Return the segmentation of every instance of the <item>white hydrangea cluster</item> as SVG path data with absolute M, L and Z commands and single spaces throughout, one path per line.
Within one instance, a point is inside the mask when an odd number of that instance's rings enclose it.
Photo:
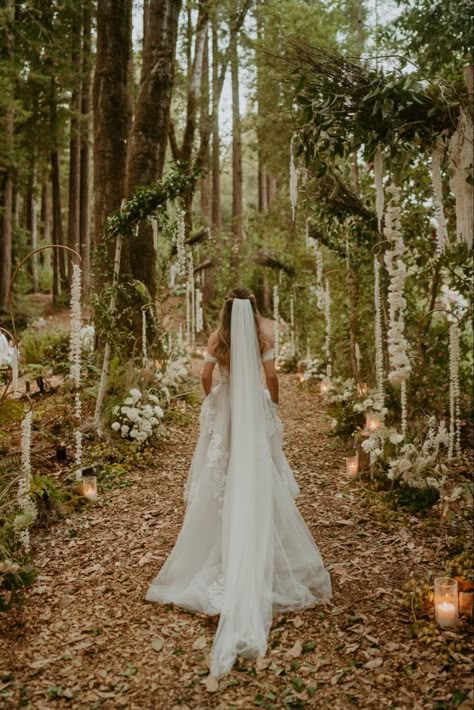
M 400 451 L 400 456 L 389 461 L 389 470 L 386 476 L 393 481 L 399 481 L 412 488 L 423 489 L 433 488 L 438 490 L 442 487 L 448 469 L 441 459 L 442 449 L 447 449 L 449 445 L 449 436 L 444 420 L 437 425 L 434 418 L 430 418 L 427 436 L 421 446 L 411 443 L 404 444 Z
M 325 377 L 324 364 L 321 360 L 315 358 L 313 359 L 305 359 L 299 363 L 299 368 L 302 374 L 302 382 L 310 382 L 316 380 L 320 380 Z
M 404 439 L 403 435 L 393 428 L 380 425 L 377 429 L 372 432 L 368 438 L 363 441 L 361 445 L 364 451 L 369 454 L 371 464 L 375 463 L 378 459 L 383 457 L 384 453 L 385 445 L 389 442 L 394 445 L 398 445 Z
M 338 402 L 345 403 L 351 400 L 354 395 L 355 383 L 354 379 L 350 378 L 345 380 L 341 378 L 337 377 L 331 379 L 331 386 L 326 400 L 329 404 Z
M 14 346 L 10 346 L 8 340 L 4 334 L 0 332 L 0 368 L 13 368 L 15 358 L 16 354 L 16 349 Z
M 115 418 L 110 427 L 119 434 L 122 438 L 129 439 L 138 444 L 142 444 L 148 440 L 157 430 L 164 415 L 164 411 L 159 404 L 159 400 L 157 396 L 149 392 L 144 394 L 135 387 L 129 391 L 128 396 L 124 401 L 122 405 L 114 407 L 113 412 Z
M 158 371 L 156 375 L 156 378 L 162 388 L 171 389 L 177 389 L 179 385 L 187 381 L 188 377 L 188 371 L 187 366 L 189 363 L 189 359 L 186 355 L 175 360 L 168 360 L 164 374 Z
M 353 408 L 355 412 L 360 413 L 360 412 L 367 413 L 375 413 L 379 414 L 382 420 L 388 414 L 388 410 L 381 401 L 379 396 L 378 391 L 372 391 L 367 398 L 362 401 L 355 404 Z

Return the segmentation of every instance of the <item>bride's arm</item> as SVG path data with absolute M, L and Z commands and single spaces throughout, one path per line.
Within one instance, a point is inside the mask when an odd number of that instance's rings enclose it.
M 213 372 L 216 362 L 205 360 L 203 366 L 201 378 L 202 385 L 204 392 L 206 396 L 211 392 L 212 386 Z M 207 346 L 207 355 L 213 357 L 213 353 L 216 340 L 213 332 L 210 337 Z
M 278 375 L 275 368 L 275 363 L 273 359 L 262 362 L 263 364 L 265 374 L 266 382 L 270 395 L 271 399 L 275 404 L 279 404 L 279 384 Z

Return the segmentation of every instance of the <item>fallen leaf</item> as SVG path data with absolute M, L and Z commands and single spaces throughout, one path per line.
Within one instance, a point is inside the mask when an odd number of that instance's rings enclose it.
M 302 644 L 300 640 L 297 640 L 293 646 L 288 650 L 286 655 L 291 657 L 296 658 L 300 656 L 302 652 Z
M 158 637 L 154 639 L 153 639 L 151 643 L 152 648 L 156 651 L 158 652 L 162 650 L 164 645 L 164 642 L 162 638 Z
M 292 621 L 295 627 L 298 628 L 303 625 L 303 621 L 300 616 L 296 616 Z
M 196 650 L 200 650 L 205 648 L 207 645 L 207 640 L 205 636 L 201 636 L 196 639 L 192 645 L 192 649 Z
M 383 659 L 379 657 L 369 661 L 364 664 L 364 667 L 371 670 L 376 668 L 382 665 L 383 663 Z

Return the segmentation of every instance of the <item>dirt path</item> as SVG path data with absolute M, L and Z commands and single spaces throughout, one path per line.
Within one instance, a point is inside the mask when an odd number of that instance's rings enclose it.
M 207 658 L 216 625 L 211 619 L 143 601 L 144 593 L 175 541 L 183 516 L 182 488 L 197 435 L 197 406 L 188 428 L 173 428 L 153 467 L 130 476 L 131 486 L 103 493 L 96 505 L 55 525 L 36 540 L 33 552 L 41 574 L 27 596 L 19 623 L 8 630 L 8 654 L 0 665 L 4 707 L 142 709 L 229 708 L 403 708 L 469 707 L 450 700 L 456 691 L 470 688 L 470 677 L 462 658 L 446 663 L 437 649 L 408 638 L 408 625 L 400 610 L 401 585 L 414 573 L 418 579 L 433 566 L 433 556 L 437 554 L 437 531 L 418 530 L 416 520 L 406 519 L 406 525 L 395 527 L 390 519 L 377 522 L 363 506 L 356 485 L 343 472 L 343 453 L 329 437 L 320 399 L 315 394 L 299 391 L 294 376 L 283 375 L 281 415 L 285 425 L 285 449 L 303 492 L 297 502 L 318 544 L 333 579 L 334 605 L 278 617 L 271 632 L 268 655 L 261 663 L 244 662 L 223 679 L 215 691 L 206 688 Z

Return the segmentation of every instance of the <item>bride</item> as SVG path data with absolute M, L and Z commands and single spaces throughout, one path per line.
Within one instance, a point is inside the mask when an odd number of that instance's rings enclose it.
M 231 670 L 237 654 L 250 658 L 264 655 L 273 612 L 300 609 L 331 599 L 331 581 L 318 549 L 294 502 L 299 490 L 282 449 L 282 427 L 277 411 L 279 392 L 272 347 L 271 324 L 258 314 L 254 295 L 246 289 L 236 287 L 225 296 L 218 329 L 210 336 L 202 374 L 202 382 L 205 394 L 200 416 L 200 432 L 184 492 L 187 507 L 182 527 L 175 545 L 159 573 L 152 582 L 145 597 L 148 601 L 174 604 L 209 615 L 219 614 L 219 621 L 211 652 L 211 675 L 218 677 Z M 212 388 L 212 373 L 217 362 L 220 373 L 220 384 Z M 262 365 L 268 389 L 264 388 L 261 372 Z

